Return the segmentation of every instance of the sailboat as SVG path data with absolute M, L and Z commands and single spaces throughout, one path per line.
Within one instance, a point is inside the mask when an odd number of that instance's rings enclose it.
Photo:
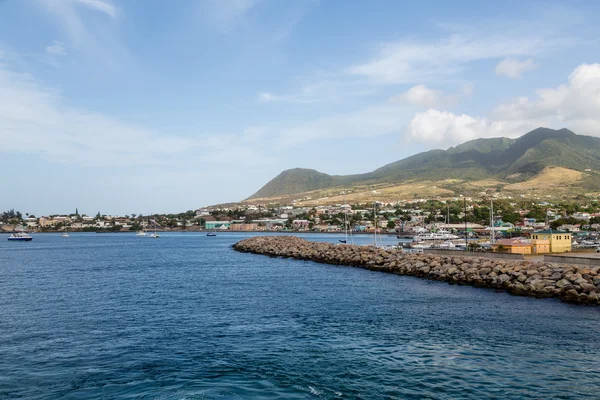
M 70 236 L 68 232 L 68 226 L 65 226 L 65 230 L 64 231 L 61 235 L 61 237 L 68 237 Z
M 340 243 L 347 244 L 348 240 L 348 224 L 347 217 L 346 200 L 346 196 L 344 191 L 344 229 L 345 237 L 342 241 L 342 239 L 339 240 Z
M 157 229 L 157 225 L 155 220 L 152 220 L 154 229 L 152 233 L 149 235 L 148 236 L 152 238 L 159 238 L 160 236 L 157 232 L 156 227 Z
M 217 235 L 216 230 L 214 227 L 212 232 L 208 232 L 207 235 L 207 236 L 212 237 L 218 236 Z
M 142 230 L 137 231 L 136 236 L 147 236 L 146 227 L 142 219 Z
M 378 247 L 377 238 L 377 230 L 378 226 L 377 219 L 376 206 L 377 202 L 375 202 L 373 203 L 374 221 L 374 246 L 377 247 Z

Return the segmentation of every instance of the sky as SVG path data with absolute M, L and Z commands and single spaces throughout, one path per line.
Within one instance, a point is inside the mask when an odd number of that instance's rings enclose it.
M 296 167 L 311 168 L 330 174 L 363 173 L 425 150 L 450 147 L 479 137 L 517 137 L 539 126 L 570 129 L 579 134 L 600 135 L 600 3 L 592 1 L 551 2 L 547 1 L 449 1 L 243 0 L 0 0 L 0 211 L 12 208 L 35 215 L 78 212 L 91 214 L 174 213 L 218 203 L 238 201 L 248 197 L 283 170 Z

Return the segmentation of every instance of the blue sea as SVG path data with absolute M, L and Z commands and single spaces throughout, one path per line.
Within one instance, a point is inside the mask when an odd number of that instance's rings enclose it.
M 564 304 L 554 299 L 537 300 L 488 290 L 350 268 L 233 252 L 231 245 L 250 234 L 221 233 L 215 238 L 199 233 L 164 233 L 160 239 L 137 237 L 133 234 L 73 234 L 68 239 L 56 234 L 36 234 L 32 242 L 10 242 L 0 235 L 0 398 L 13 399 L 534 399 L 600 398 L 600 308 Z M 341 235 L 305 235 L 311 240 L 337 242 Z M 361 236 L 356 241 L 367 243 L 372 238 Z

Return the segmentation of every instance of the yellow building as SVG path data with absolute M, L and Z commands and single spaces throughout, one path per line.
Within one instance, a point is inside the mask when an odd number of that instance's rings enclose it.
M 534 254 L 541 254 L 550 253 L 550 241 L 548 240 L 537 239 L 533 239 L 531 240 L 532 252 Z
M 531 238 L 534 242 L 537 241 L 549 241 L 549 252 L 554 253 L 559 253 L 568 252 L 572 251 L 572 238 L 570 233 L 565 231 L 551 230 L 543 230 L 532 233 Z
M 503 252 L 507 253 L 516 254 L 531 254 L 532 250 L 532 245 L 527 241 L 520 239 L 504 239 L 498 241 L 492 245 L 493 251 Z

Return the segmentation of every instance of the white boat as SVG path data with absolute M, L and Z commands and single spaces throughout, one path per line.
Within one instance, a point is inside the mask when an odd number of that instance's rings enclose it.
M 159 238 L 160 236 L 157 232 L 156 227 L 157 229 L 157 225 L 155 220 L 153 220 L 153 224 L 154 228 L 153 232 L 146 236 L 153 238 Z
M 61 237 L 70 237 L 70 236 L 68 232 L 68 227 L 65 226 L 65 230 L 61 235 Z
M 449 241 L 446 241 L 438 246 L 440 247 L 438 248 L 443 249 L 455 249 L 456 247 L 456 246 L 453 242 Z
M 146 231 L 145 225 L 143 219 L 142 221 L 142 230 L 140 230 L 136 232 L 136 236 L 148 236 L 147 232 Z
M 439 231 L 441 232 L 436 232 L 417 235 L 413 240 L 415 242 L 430 241 L 443 240 L 443 241 L 460 239 L 458 236 L 445 231 Z
M 428 249 L 432 247 L 431 244 L 417 244 L 410 247 L 413 249 Z
M 9 236 L 8 239 L 10 241 L 30 241 L 34 238 L 33 237 L 25 232 L 21 231 L 21 232 L 14 233 Z

